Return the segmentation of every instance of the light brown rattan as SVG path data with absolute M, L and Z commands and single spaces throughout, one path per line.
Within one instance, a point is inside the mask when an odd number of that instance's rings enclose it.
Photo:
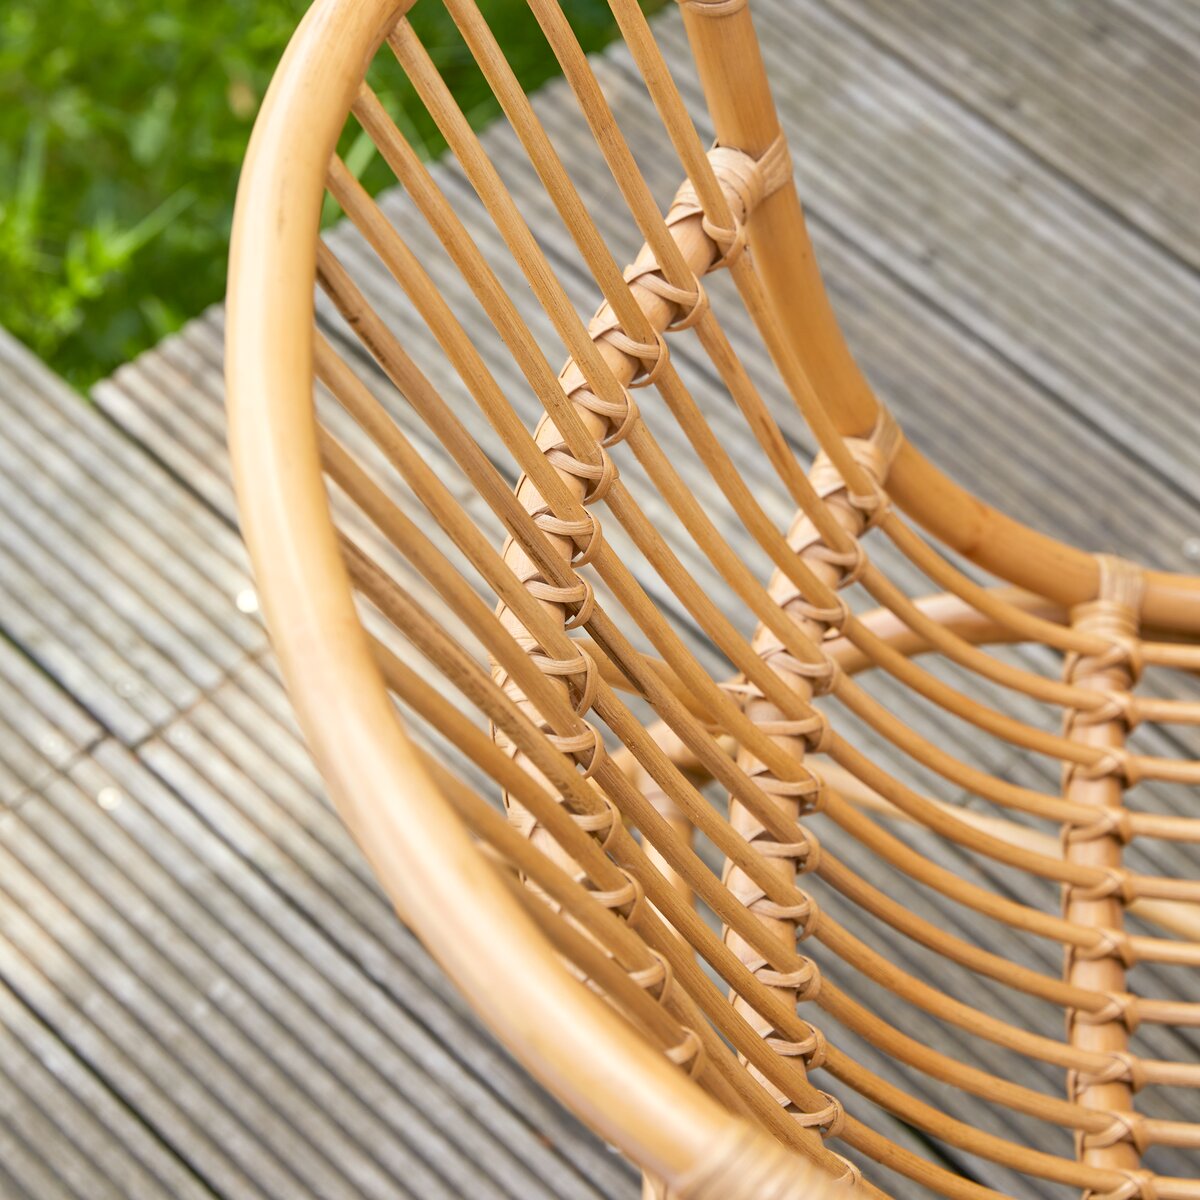
M 1131 993 L 1125 973 L 1138 962 L 1200 966 L 1200 880 L 1145 875 L 1122 864 L 1126 845 L 1140 838 L 1200 843 L 1200 819 L 1129 809 L 1124 794 L 1141 780 L 1200 783 L 1200 762 L 1155 757 L 1126 743 L 1139 723 L 1200 723 L 1200 704 L 1137 694 L 1143 668 L 1200 668 L 1200 583 L 1072 549 L 1004 517 L 950 482 L 909 444 L 852 361 L 819 279 L 745 0 L 686 0 L 682 14 L 719 143 L 704 149 L 636 0 L 611 5 L 658 114 L 663 150 L 679 157 L 681 188 L 663 214 L 556 0 L 529 0 L 645 245 L 623 271 L 472 0 L 443 0 L 576 247 L 601 307 L 585 324 L 538 240 L 395 0 L 318 0 L 295 36 L 262 109 L 242 179 L 230 273 L 228 369 L 233 454 L 244 526 L 271 630 L 300 719 L 340 810 L 391 897 L 499 1037 L 568 1104 L 648 1171 L 647 1194 L 725 1200 L 883 1192 L 831 1147 L 838 1142 L 945 1196 L 976 1200 L 1001 1194 L 893 1141 L 842 1109 L 851 1091 L 960 1151 L 1109 1200 L 1200 1199 L 1200 1179 L 1156 1176 L 1142 1162 L 1154 1145 L 1200 1149 L 1200 1125 L 1141 1116 L 1132 1099 L 1139 1087 L 1200 1087 L 1200 1064 L 1145 1058 L 1136 1047 L 1139 1025 L 1200 1025 L 1200 1005 Z M 398 59 L 536 302 L 538 322 L 365 81 L 376 52 Z M 1054 1038 L 959 999 L 941 978 L 911 975 L 833 916 L 822 896 L 846 900 L 896 938 L 1065 1013 L 1066 1035 Z M 1021 1145 L 883 1079 L 821 1031 L 831 1021 L 905 1068 L 1073 1134 L 1074 1153 Z M 871 667 L 912 699 L 1063 771 L 1058 793 L 1015 783 L 934 742 L 858 679 Z M 371 139 L 446 252 L 457 283 L 442 286 L 334 152 L 347 118 Z M 837 960 L 840 979 L 860 979 L 979 1042 L 973 1063 L 918 1041 L 821 971 Z M 1017 901 L 930 858 L 928 833 L 972 857 L 1059 887 L 1062 910 Z M 423 368 L 371 304 L 364 281 L 381 262 L 440 346 L 442 363 Z M 751 377 L 767 355 L 822 449 L 806 469 Z M 314 284 L 390 381 L 377 395 L 314 324 Z M 338 256 L 316 237 L 327 189 L 361 233 L 377 264 Z M 976 931 L 972 940 L 938 927 L 888 894 L 903 877 L 937 894 Z M 1063 948 L 1062 976 L 987 948 L 997 925 Z M 988 1045 L 1062 1070 L 1058 1096 L 988 1068 Z M 719 410 L 760 446 L 764 475 L 744 478 L 710 418 Z M 699 343 L 712 369 L 705 396 L 677 370 L 669 349 L 685 337 Z M 652 430 L 675 422 L 706 485 L 703 501 Z M 869 880 L 817 840 L 819 821 L 876 863 Z M 880 564 L 906 560 L 941 593 L 915 602 Z M 933 798 L 863 747 L 881 744 L 956 801 Z M 987 645 L 1041 645 L 1059 664 L 1043 673 Z M 739 608 L 717 602 L 688 565 L 699 551 Z M 724 320 L 740 304 L 762 341 L 734 346 Z M 499 334 L 486 346 L 459 319 L 472 303 Z M 798 513 L 781 529 L 766 501 L 782 495 Z M 956 553 L 999 581 L 981 586 Z M 1128 911 L 1160 932 L 1127 932 Z M 550 343 L 570 355 L 557 371 Z

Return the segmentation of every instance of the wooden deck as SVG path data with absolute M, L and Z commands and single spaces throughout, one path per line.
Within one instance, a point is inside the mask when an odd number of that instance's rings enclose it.
M 0 1199 L 212 1197 L 630 1198 L 639 1194 L 634 1173 L 535 1088 L 489 1039 L 388 907 L 331 811 L 294 728 L 255 609 L 226 470 L 221 374 L 222 312 L 216 308 L 97 387 L 90 407 L 11 341 L 0 340 Z M 822 263 L 852 341 L 869 374 L 917 443 L 994 503 L 1063 538 L 1179 569 L 1200 570 L 1200 23 L 1189 0 L 753 0 Z M 940 742 L 1025 782 L 1049 780 L 1021 755 L 979 749 L 969 732 L 932 712 L 914 715 Z M 634 121 L 648 104 L 619 48 L 598 63 L 611 103 Z M 944 985 L 1048 1033 L 1047 1014 L 979 981 L 938 977 Z M 945 1148 L 922 1148 L 1016 1196 L 1062 1196 Z M 334 232 L 339 254 L 360 263 L 376 304 L 406 314 L 351 232 Z M 570 164 L 580 133 L 550 84 L 538 108 Z M 966 1039 L 913 1016 L 905 1029 L 966 1057 Z M 1139 969 L 1139 990 L 1200 992 L 1197 980 Z M 1147 1112 L 1195 1119 L 1195 1096 L 1149 1094 Z M 931 842 L 921 848 L 995 888 L 1007 881 Z M 634 146 L 660 196 L 679 182 L 647 146 Z M 1196 876 L 1184 850 L 1154 847 L 1154 870 Z M 893 894 L 942 923 L 957 921 L 926 894 L 898 887 Z M 656 25 L 673 62 L 687 56 L 676 12 Z M 633 248 L 612 204 L 592 208 L 615 247 Z M 871 1068 L 902 1079 L 873 1049 L 833 1030 Z M 1200 1047 L 1160 1033 L 1153 1052 L 1185 1060 Z M 449 165 L 441 175 L 471 223 L 480 215 Z M 855 1111 L 911 1145 L 919 1136 L 865 1106 Z M 517 168 L 512 182 L 536 219 L 546 205 Z M 1162 1152 L 1153 1161 L 1163 1173 L 1195 1174 L 1196 1163 Z M 1015 1116 L 991 1127 L 1016 1138 L 1046 1136 Z M 915 972 L 937 969 L 933 958 L 892 946 Z M 1027 1066 L 1025 1081 L 1055 1091 L 1057 1074 Z M 912 1092 L 947 1103 L 947 1089 L 916 1079 Z M 1155 800 L 1181 811 L 1195 800 L 1165 791 Z M 869 941 L 878 939 L 853 913 L 837 913 Z M 1046 487 L 1065 460 L 1075 484 Z M 982 1107 L 959 1095 L 950 1100 L 970 1120 Z M 567 262 L 566 247 L 546 234 L 551 260 Z M 796 421 L 787 432 L 807 454 L 809 436 Z M 705 585 L 722 589 L 702 562 L 690 562 Z M 498 124 L 484 136 L 501 147 L 512 135 Z M 594 300 L 579 280 L 574 297 L 586 312 Z M 922 1193 L 875 1171 L 904 1197 Z

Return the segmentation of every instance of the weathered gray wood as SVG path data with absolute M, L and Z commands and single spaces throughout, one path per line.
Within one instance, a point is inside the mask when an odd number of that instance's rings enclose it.
M 86 1155 L 91 1170 L 117 1186 L 121 1197 L 149 1197 L 165 1193 L 189 1200 L 204 1200 L 212 1194 L 88 1068 L 50 1028 L 42 1024 L 11 990 L 0 986 L 0 1042 L 3 1046 L 2 1070 L 9 1082 L 4 1096 L 12 1105 L 35 1106 L 55 1123 L 55 1132 L 38 1139 L 37 1151 L 51 1162 L 70 1155 Z
M 41 671 L 12 643 L 0 636 L 0 808 L 13 803 L 25 792 L 35 790 L 54 769 L 60 768 L 100 737 L 101 729 L 75 702 Z
M 193 359 L 186 371 L 172 369 L 172 360 L 185 354 L 187 345 L 198 335 L 204 336 L 214 320 L 220 329 L 223 315 L 219 307 L 197 318 L 177 336 L 168 340 L 155 350 L 118 369 L 114 376 L 97 384 L 92 393 L 97 404 L 119 424 L 153 451 L 173 473 L 232 523 L 236 519 L 226 473 L 224 436 L 212 427 L 213 399 L 221 399 L 220 360 Z
M 595 1197 L 601 1193 L 542 1139 L 524 1107 L 518 1117 L 491 1088 L 508 1075 L 523 1088 L 509 1063 L 489 1072 L 497 1052 L 444 1008 L 440 1036 L 469 1057 L 474 1042 L 483 1061 L 460 1064 L 402 1008 L 419 992 L 398 956 L 376 948 L 361 967 L 287 899 L 294 886 L 310 899 L 321 886 L 223 802 L 217 789 L 194 783 L 184 797 L 163 786 L 125 749 L 110 741 L 0 827 L 4 879 L 0 913 L 6 972 L 43 1019 L 54 1019 L 46 985 L 79 1014 L 65 1032 L 69 1042 L 123 1096 L 131 1084 L 108 1065 L 114 1051 L 128 1058 L 140 1084 L 158 1088 L 194 1125 L 214 1134 L 226 1171 L 243 1171 L 263 1195 L 458 1197 L 468 1195 Z M 190 1163 L 194 1147 L 150 1107 L 143 1110 L 151 1126 Z M 591 1163 L 597 1181 L 628 1177 L 605 1155 Z M 34 988 L 13 956 L 38 964 L 47 984 Z M 82 1019 L 94 1037 L 89 1045 L 70 1032 Z M 551 1119 L 545 1131 L 547 1142 L 564 1128 Z
M 128 741 L 134 743 L 195 702 L 237 662 L 266 643 L 260 624 L 232 602 L 250 587 L 243 552 L 235 534 L 198 501 L 184 493 L 169 475 L 9 337 L 0 335 L 0 407 L 5 435 L 0 441 L 0 468 L 7 483 L 0 491 L 0 593 L 5 631 L 27 654 L 71 692 L 92 715 Z
M 1 1194 L 23 1200 L 35 1197 L 45 1197 L 49 1200 L 69 1200 L 75 1194 L 66 1185 L 17 1135 L 6 1122 L 0 1122 L 0 1183 L 5 1189 Z
M 864 35 L 881 44 L 948 93 L 1034 152 L 1050 166 L 1119 212 L 1124 219 L 1194 266 L 1200 264 L 1200 150 L 1200 62 L 1186 45 L 1149 25 L 1141 14 L 1104 0 L 1085 5 L 1045 4 L 1030 0 L 998 5 L 979 0 L 957 3 L 929 0 L 883 3 L 878 0 L 826 0 L 827 6 L 847 17 Z
M 1195 5 L 1177 0 L 1114 0 L 1119 8 L 1138 17 L 1169 40 L 1187 48 L 1196 56 L 1200 58 L 1200 10 Z

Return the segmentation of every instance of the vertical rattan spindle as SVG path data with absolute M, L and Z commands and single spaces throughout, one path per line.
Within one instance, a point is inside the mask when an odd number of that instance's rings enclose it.
M 1064 668 L 1065 679 L 1079 687 L 1101 691 L 1112 703 L 1089 714 L 1068 710 L 1064 729 L 1072 740 L 1110 752 L 1094 768 L 1068 763 L 1064 775 L 1064 798 L 1098 810 L 1093 823 L 1066 825 L 1062 831 L 1065 860 L 1113 871 L 1110 888 L 1064 887 L 1064 915 L 1073 923 L 1098 930 L 1105 936 L 1093 950 L 1066 946 L 1066 978 L 1072 984 L 1116 996 L 1124 993 L 1128 960 L 1123 929 L 1125 900 L 1119 884 L 1124 836 L 1125 742 L 1128 727 L 1126 698 L 1137 679 L 1136 643 L 1142 583 L 1140 569 L 1121 560 L 1101 555 L 1099 598 L 1072 611 L 1074 628 L 1110 640 L 1112 649 L 1099 657 L 1069 655 Z M 1068 1038 L 1075 1047 L 1112 1055 L 1112 1070 L 1096 1076 L 1072 1072 L 1067 1083 L 1071 1098 L 1082 1107 L 1114 1114 L 1109 1131 L 1079 1137 L 1078 1156 L 1089 1165 L 1132 1172 L 1139 1168 L 1138 1123 L 1133 1110 L 1132 1060 L 1128 1055 L 1129 1032 L 1122 1010 L 1115 1004 L 1111 1013 L 1091 1014 L 1068 1011 Z

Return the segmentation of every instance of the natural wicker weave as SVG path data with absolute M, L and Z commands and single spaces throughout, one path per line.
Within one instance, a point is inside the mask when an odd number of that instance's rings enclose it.
M 1200 704 L 1135 694 L 1144 668 L 1200 669 L 1200 583 L 1072 549 L 1001 516 L 940 474 L 907 442 L 849 357 L 816 270 L 745 0 L 686 0 L 683 16 L 720 144 L 703 148 L 636 0 L 611 3 L 685 181 L 662 217 L 600 87 L 555 0 L 530 0 L 645 245 L 623 271 L 471 0 L 444 0 L 574 242 L 600 308 L 586 325 L 395 0 L 318 0 L 293 40 L 262 109 L 241 184 L 230 278 L 228 369 L 233 449 L 244 525 L 271 630 L 301 721 L 340 810 L 396 904 L 500 1038 L 565 1102 L 648 1171 L 648 1193 L 719 1200 L 882 1193 L 836 1152 L 840 1142 L 947 1197 L 1000 1195 L 847 1116 L 839 1100 L 855 1092 L 947 1145 L 1096 1197 L 1198 1200 L 1200 1178 L 1163 1178 L 1141 1165 L 1153 1146 L 1200 1148 L 1200 1125 L 1139 1116 L 1132 1095 L 1142 1086 L 1200 1088 L 1200 1064 L 1143 1058 L 1135 1040 L 1139 1025 L 1200 1026 L 1200 1005 L 1128 991 L 1125 972 L 1138 962 L 1200 966 L 1200 878 L 1158 878 L 1121 865 L 1124 848 L 1138 838 L 1200 843 L 1200 820 L 1126 808 L 1125 791 L 1142 780 L 1200 784 L 1200 762 L 1155 757 L 1125 745 L 1140 722 L 1200 724 Z M 540 327 L 443 192 L 364 80 L 376 52 L 398 58 L 547 318 Z M 832 916 L 827 898 L 851 901 L 891 936 L 1066 1014 L 1066 1035 L 1050 1037 L 955 997 L 937 974 L 917 979 Z M 316 232 L 327 187 L 438 340 L 446 369 L 422 371 Z M 921 1074 L 1067 1131 L 1063 1154 L 1022 1146 L 886 1082 L 820 1031 L 830 1021 Z M 869 667 L 991 741 L 1062 765 L 1060 794 L 1017 784 L 930 742 L 854 677 Z M 372 139 L 451 259 L 461 290 L 441 288 L 333 151 L 348 117 Z M 976 1039 L 972 1065 L 916 1040 L 821 973 L 830 965 Z M 1016 902 L 929 857 L 929 834 L 1061 892 L 1062 907 Z M 376 396 L 313 325 L 316 283 L 394 386 Z M 806 469 L 752 380 L 769 357 L 823 451 Z M 1059 1096 L 989 1070 L 988 1045 L 1062 1069 Z M 889 896 L 889 882 L 906 878 L 938 894 L 972 936 L 939 927 Z M 1062 976 L 988 950 L 1002 928 L 1063 948 Z M 709 485 L 703 506 L 651 429 L 680 426 Z M 762 474 L 739 474 L 711 414 L 761 446 Z M 876 563 L 884 554 L 913 564 L 939 594 L 914 602 Z M 869 880 L 816 841 L 820 821 L 874 861 Z M 669 351 L 694 338 L 711 362 L 708 378 L 686 386 Z M 739 303 L 753 318 L 762 346 L 732 346 L 721 321 Z M 698 550 L 739 607 L 716 604 L 684 560 Z M 493 348 L 469 338 L 456 312 L 474 302 L 500 334 Z M 1045 674 L 986 643 L 1044 646 Z M 781 495 L 798 513 L 788 530 L 767 514 Z M 903 781 L 862 746 L 913 764 Z M 1127 911 L 1158 933 L 1126 932 Z M 436 468 L 420 445 L 445 448 Z

